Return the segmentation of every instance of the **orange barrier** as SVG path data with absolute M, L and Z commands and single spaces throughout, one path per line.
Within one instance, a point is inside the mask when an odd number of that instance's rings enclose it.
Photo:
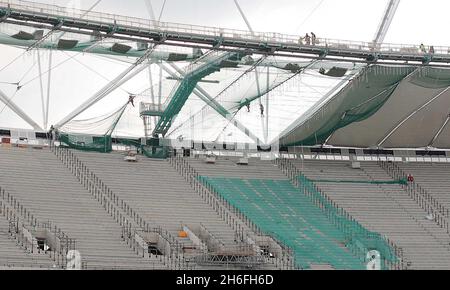
M 187 232 L 183 231 L 179 231 L 178 236 L 181 238 L 187 238 L 188 236 Z
M 11 139 L 8 137 L 4 137 L 1 139 L 1 143 L 4 144 L 10 144 L 11 143 Z

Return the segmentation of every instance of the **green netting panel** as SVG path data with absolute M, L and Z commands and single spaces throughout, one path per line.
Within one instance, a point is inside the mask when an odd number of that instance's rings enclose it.
M 116 141 L 118 144 L 122 144 L 128 146 L 133 146 L 137 148 L 140 148 L 142 145 L 140 141 L 139 140 L 129 139 L 117 138 Z
M 224 67 L 229 67 L 230 63 L 229 62 L 233 63 L 232 67 L 236 67 L 236 61 L 240 60 L 244 55 L 240 53 L 222 52 L 217 53 L 212 53 L 203 57 L 203 62 L 199 61 L 189 66 L 186 73 L 181 81 L 179 81 L 172 91 L 167 104 L 165 104 L 166 108 L 155 127 L 154 132 L 165 136 L 168 131 L 175 116 L 179 113 L 189 97 L 194 90 L 198 82 L 207 76 L 210 75 Z
M 323 144 L 335 131 L 352 123 L 364 120 L 376 113 L 386 102 L 403 79 L 415 69 L 408 67 L 402 67 L 396 68 L 376 66 L 371 66 L 365 69 L 363 73 L 333 97 L 309 119 L 296 130 L 299 132 L 296 142 L 287 145 L 310 145 Z
M 347 246 L 351 248 L 358 248 L 367 253 L 370 250 L 375 250 L 379 251 L 384 259 L 391 262 L 395 262 L 397 258 L 393 249 L 389 245 L 384 237 L 377 233 L 369 231 L 356 221 L 348 218 L 348 214 L 343 209 L 335 207 L 332 202 L 321 194 L 313 182 L 303 175 L 299 175 L 298 179 L 300 183 L 300 191 L 306 195 L 308 195 L 313 202 L 321 207 L 327 214 L 327 215 L 339 229 L 349 235 L 351 238 Z
M 105 152 L 103 153 L 112 152 L 112 147 L 111 136 L 107 135 L 105 136 L 101 136 L 83 135 L 63 133 L 59 135 L 59 140 L 64 143 L 70 148 L 86 151 Z
M 411 77 L 410 82 L 416 85 L 426 88 L 437 89 L 442 88 L 446 88 L 450 86 L 450 70 L 446 69 L 433 68 L 429 67 L 421 68 L 421 69 Z
M 164 159 L 168 157 L 169 155 L 169 151 L 167 147 L 159 146 L 141 146 L 142 153 L 147 157 L 150 158 Z
M 344 220 L 338 209 L 324 211 L 321 205 L 311 199 L 304 191 L 300 191 L 287 180 L 271 180 L 220 178 L 213 178 L 201 176 L 199 180 L 211 187 L 228 202 L 251 220 L 266 234 L 270 235 L 285 245 L 293 249 L 296 266 L 306 269 L 315 264 L 329 264 L 338 269 L 365 269 L 367 249 L 382 249 L 382 253 L 391 255 L 391 251 L 383 248 L 384 244 L 378 234 L 369 232 L 356 223 L 348 220 Z M 338 226 L 342 224 L 346 227 Z
M 407 185 L 408 183 L 406 178 L 402 179 L 396 180 L 375 180 L 371 181 L 365 180 L 367 181 L 361 180 L 337 180 L 319 179 L 310 179 L 311 182 L 333 183 L 347 183 L 366 184 L 394 184 Z
M 111 136 L 123 114 L 128 105 L 128 101 L 127 103 L 111 113 L 106 114 L 102 116 L 81 120 L 72 120 L 61 127 L 61 132 L 59 136 L 59 140 L 64 143 L 70 148 L 86 151 L 93 151 L 107 153 L 112 151 L 112 140 Z
M 122 139 L 116 139 L 117 142 L 124 145 L 131 146 L 135 147 L 138 152 L 141 151 L 143 155 L 149 158 L 166 159 L 169 155 L 169 151 L 170 153 L 169 147 L 164 146 L 160 146 L 151 143 L 158 143 L 157 140 L 147 140 L 147 145 L 142 145 L 140 141 L 139 140 L 131 139 L 126 139 L 120 138 Z

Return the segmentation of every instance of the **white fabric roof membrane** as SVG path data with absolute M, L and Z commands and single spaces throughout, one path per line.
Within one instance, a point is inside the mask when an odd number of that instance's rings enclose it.
M 267 58 L 256 69 L 258 73 L 248 67 L 234 70 L 240 72 L 232 78 L 233 82 L 224 86 L 218 85 L 222 88 L 218 94 L 213 95 L 214 99 L 248 130 L 264 143 L 270 143 L 277 141 L 282 131 L 332 89 L 344 78 L 358 71 L 360 67 L 351 63 L 315 62 L 308 60 L 296 61 L 295 64 L 302 69 L 297 71 L 293 71 L 265 66 L 269 63 L 277 63 L 277 67 L 286 67 L 287 62 L 296 60 Z M 182 136 L 186 138 L 201 141 L 218 141 L 249 142 L 248 134 L 242 134 L 245 130 L 236 129 L 233 124 L 210 107 L 195 98 L 191 98 L 180 113 L 170 132 L 170 137 Z M 330 76 L 319 73 L 320 68 L 327 72 L 334 67 L 342 67 L 346 76 Z M 228 73 L 222 71 L 211 76 L 212 79 Z M 265 112 L 261 116 L 260 104 L 262 104 Z M 207 84 L 199 84 L 203 87 L 214 86 Z M 249 112 L 246 106 L 247 101 L 251 107 Z M 194 101 L 201 106 L 195 107 Z M 352 70 L 346 73 L 347 68 Z M 259 79 L 259 87 L 256 83 Z
M 450 139 L 448 121 L 450 110 L 450 70 L 426 67 L 415 69 L 401 81 L 387 100 L 375 113 L 362 120 L 350 124 L 333 132 L 326 144 L 334 146 L 372 148 L 414 148 L 433 147 L 446 149 L 450 147 Z
M 255 142 L 249 136 L 249 132 L 264 142 L 269 143 L 277 140 L 281 132 L 331 90 L 344 79 L 356 73 L 362 66 L 344 62 L 340 63 L 291 58 L 270 57 L 264 58 L 260 55 L 253 55 L 244 59 L 235 67 L 225 68 L 203 79 L 211 82 L 199 82 L 198 86 L 207 94 L 209 98 L 214 99 L 245 127 L 245 129 L 236 127 L 197 96 L 192 93 L 174 123 L 168 137 L 173 138 L 183 135 L 185 139 L 202 141 Z M 39 124 L 43 124 L 40 102 L 40 74 L 42 78 L 44 100 L 50 90 L 49 125 L 56 123 L 68 113 L 85 101 L 128 66 L 129 58 L 112 58 L 73 52 L 53 51 L 51 61 L 49 50 L 35 50 L 29 52 L 17 51 L 17 60 L 7 67 L 1 72 L 2 80 L 19 83 L 24 86 L 16 92 L 16 87 L 9 84 L 2 84 L 3 90 Z M 100 126 L 91 125 L 85 122 L 90 119 L 94 124 L 99 116 L 104 116 L 126 103 L 130 94 L 136 95 L 134 107 L 128 105 L 113 134 L 122 137 L 144 137 L 144 126 L 139 114 L 139 102 L 165 102 L 178 81 L 170 78 L 173 74 L 180 75 L 171 63 L 163 62 L 165 71 L 157 64 L 153 64 L 134 78 L 77 117 L 65 127 L 81 134 L 104 134 L 108 124 Z M 12 116 L 7 107 L 4 114 L 0 114 L 0 127 L 12 127 L 16 124 L 23 124 L 19 117 Z M 175 62 L 175 66 L 182 70 L 188 66 L 190 62 Z M 50 61 L 52 62 L 50 89 L 47 85 Z M 150 71 L 153 79 L 153 90 L 149 89 L 149 75 Z M 41 59 L 41 72 L 36 64 L 38 52 Z M 250 101 L 250 113 L 246 110 L 245 101 Z M 260 112 L 260 102 L 264 107 L 264 118 Z M 159 75 L 162 70 L 161 81 Z
M 333 134 L 336 130 L 356 121 L 366 118 L 377 110 L 387 99 L 401 80 L 414 69 L 407 67 L 390 67 L 374 65 L 374 66 L 365 67 L 355 78 L 348 80 L 344 87 L 335 94 L 325 98 L 321 102 L 321 106 L 317 107 L 305 117 L 300 117 L 283 135 L 280 142 L 285 145 L 309 145 L 324 144 L 331 134 Z

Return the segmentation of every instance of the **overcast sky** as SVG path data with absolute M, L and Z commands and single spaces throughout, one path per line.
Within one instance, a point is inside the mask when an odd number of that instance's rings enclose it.
M 319 37 L 367 42 L 372 40 L 387 4 L 389 0 L 276 0 L 238 0 L 254 31 L 275 32 L 297 35 L 303 35 L 312 31 Z M 123 65 L 113 66 L 109 63 L 87 55 L 70 62 L 66 68 L 61 67 L 53 74 L 52 89 L 52 98 L 50 114 L 50 123 L 56 123 L 84 99 L 88 98 L 105 84 L 107 79 L 112 79 L 124 69 Z M 450 25 L 450 19 L 447 15 L 450 7 L 450 2 L 443 0 L 427 0 L 425 6 L 424 1 L 414 0 L 402 0 L 385 41 L 387 43 L 417 44 L 422 43 L 438 46 L 450 46 L 450 38 L 446 30 Z M 248 29 L 232 0 L 167 0 L 161 16 L 161 21 L 240 29 Z M 94 10 L 102 12 L 145 18 L 150 18 L 145 0 L 102 0 Z M 38 80 L 34 80 L 34 85 L 21 90 L 14 99 L 23 109 L 41 124 L 42 118 Z M 31 54 L 27 54 L 7 70 L 0 72 L 0 87 L 8 96 L 12 96 L 15 88 L 1 82 L 17 81 L 37 58 Z M 28 127 L 24 122 L 14 118 L 14 114 L 0 105 L 0 127 Z M 23 50 L 0 45 L 0 68 L 21 54 Z M 98 0 L 88 0 L 76 1 L 36 0 L 39 2 L 64 6 L 73 6 L 87 9 Z M 138 87 L 142 89 L 145 76 L 128 84 L 128 90 Z M 152 0 L 155 13 L 159 17 L 164 0 Z M 82 68 L 80 61 L 100 71 L 102 78 Z M 60 52 L 54 58 L 67 59 L 68 54 Z M 121 94 L 121 98 L 127 97 L 122 90 L 114 94 Z M 30 71 L 28 78 L 36 75 L 36 71 Z M 46 67 L 46 60 L 44 55 L 42 66 Z M 89 74 L 89 80 L 85 79 Z
M 319 36 L 342 39 L 368 41 L 372 40 L 388 1 L 387 0 L 287 0 L 240 0 L 239 2 L 251 25 L 255 31 L 271 31 L 290 34 L 302 34 L 313 31 Z M 402 0 L 390 30 L 386 38 L 386 42 L 413 44 L 423 42 L 436 45 L 450 45 L 450 40 L 445 33 L 446 28 L 450 26 L 450 18 L 448 14 L 450 3 L 445 0 Z M 167 0 L 161 19 L 163 21 L 232 28 L 247 29 L 236 7 L 233 0 Z M 94 10 L 139 17 L 148 18 L 149 14 L 144 0 L 103 0 Z M 152 0 L 156 16 L 159 16 L 164 0 Z M 51 3 L 63 6 L 67 3 L 75 3 L 75 1 L 40 0 L 37 2 Z M 97 0 L 82 0 L 80 5 L 84 8 L 90 7 Z

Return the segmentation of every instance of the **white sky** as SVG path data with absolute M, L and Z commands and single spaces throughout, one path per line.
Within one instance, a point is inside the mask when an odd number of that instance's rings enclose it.
M 319 37 L 367 42 L 372 40 L 384 11 L 388 0 L 375 1 L 369 0 L 240 0 L 239 2 L 247 17 L 254 31 L 275 32 L 297 35 L 303 35 L 312 31 Z M 450 45 L 450 39 L 446 31 L 450 24 L 450 19 L 447 15 L 450 7 L 450 1 L 436 0 L 421 1 L 417 0 L 402 0 L 385 41 L 389 43 L 417 44 L 422 42 L 428 45 L 443 46 Z M 161 21 L 240 29 L 247 29 L 245 24 L 232 0 L 166 0 L 166 5 L 162 15 Z M 81 100 L 89 97 L 107 82 L 97 75 L 80 68 L 80 65 L 72 61 L 68 67 L 55 71 L 52 86 L 52 99 L 49 124 L 55 123 L 76 106 Z M 144 0 L 103 0 L 94 10 L 104 12 L 144 18 L 150 18 Z M 35 85 L 20 92 L 15 101 L 40 124 L 42 124 L 41 106 L 38 81 Z M 76 59 L 94 68 L 111 80 L 126 67 L 119 65 L 113 66 L 109 63 L 87 55 Z M 31 53 L 21 58 L 11 69 L 0 72 L 0 82 L 13 82 L 26 71 L 35 59 Z M 0 127 L 29 127 L 6 108 L 0 115 Z M 0 45 L 0 68 L 22 53 L 23 50 Z M 39 2 L 63 6 L 72 5 L 87 9 L 97 0 L 68 1 L 39 0 Z M 146 86 L 141 84 L 147 78 L 143 76 L 127 84 L 126 89 L 134 92 L 137 86 L 140 90 Z M 152 0 L 156 15 L 159 16 L 163 0 Z M 119 91 L 113 95 L 121 98 L 121 102 L 113 104 L 107 111 L 112 111 L 118 104 L 123 103 L 124 93 Z M 15 92 L 10 86 L 0 84 L 0 88 L 9 96 Z M 69 56 L 59 53 L 61 61 Z M 108 106 L 108 102 L 101 102 L 103 108 Z M 0 103 L 0 112 L 4 106 Z

